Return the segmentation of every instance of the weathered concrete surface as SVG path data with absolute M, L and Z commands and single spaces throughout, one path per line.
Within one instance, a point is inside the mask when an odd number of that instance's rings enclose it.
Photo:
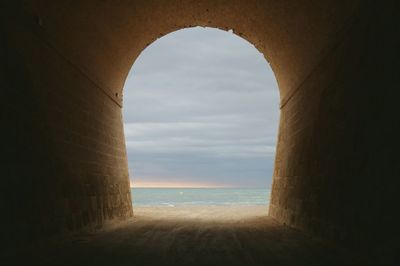
M 376 257 L 388 258 L 387 264 L 394 261 L 398 223 L 397 186 L 400 174 L 398 158 L 400 132 L 397 107 L 400 79 L 398 74 L 400 55 L 398 5 L 396 1 L 341 1 L 327 0 L 251 1 L 195 0 L 103 1 L 85 0 L 77 2 L 41 0 L 5 1 L 1 4 L 1 68 L 0 75 L 2 91 L 1 119 L 2 159 L 1 204 L 4 215 L 0 235 L 14 243 L 20 243 L 70 231 L 99 228 L 105 223 L 130 217 L 132 213 L 130 199 L 126 156 L 121 117 L 122 90 L 125 78 L 135 59 L 146 46 L 160 36 L 181 28 L 198 25 L 232 29 L 255 45 L 269 60 L 277 78 L 281 95 L 281 119 L 270 215 L 279 221 L 325 239 L 336 240 L 353 248 L 361 248 Z

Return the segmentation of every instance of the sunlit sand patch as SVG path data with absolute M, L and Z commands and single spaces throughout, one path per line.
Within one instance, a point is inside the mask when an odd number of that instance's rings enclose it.
M 194 206 L 165 206 L 160 207 L 156 206 L 146 207 L 134 207 L 134 217 L 138 219 L 167 220 L 191 220 L 214 221 L 237 221 L 267 217 L 268 211 L 268 207 L 265 205 L 227 205 L 223 206 L 217 205 L 198 205 Z

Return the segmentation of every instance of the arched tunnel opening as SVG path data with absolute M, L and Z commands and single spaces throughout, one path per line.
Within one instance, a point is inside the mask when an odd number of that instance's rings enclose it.
M 123 91 L 123 114 L 128 163 L 132 194 L 133 210 L 136 215 L 140 211 L 151 211 L 153 207 L 172 207 L 171 212 L 194 207 L 201 210 L 210 207 L 230 207 L 231 214 L 247 209 L 253 208 L 257 214 L 267 215 L 272 179 L 279 114 L 279 94 L 274 74 L 262 54 L 252 45 L 242 38 L 227 31 L 211 28 L 195 27 L 176 31 L 160 38 L 145 49 L 135 61 L 126 79 Z
M 56 239 L 93 233 L 95 238 L 80 238 L 71 245 L 72 253 L 27 252 L 44 264 L 53 265 L 72 262 L 71 253 L 78 254 L 82 263 L 97 259 L 104 264 L 102 255 L 119 254 L 120 259 L 137 259 L 138 263 L 156 257 L 167 264 L 204 262 L 227 263 L 226 250 L 218 249 L 213 256 L 200 256 L 207 247 L 182 242 L 165 257 L 157 257 L 157 249 L 152 249 L 135 233 L 126 235 L 121 226 L 114 230 L 121 240 L 127 236 L 139 252 L 111 244 L 116 235 L 95 233 L 133 218 L 121 112 L 123 84 L 134 60 L 147 45 L 167 33 L 191 26 L 202 26 L 230 29 L 253 44 L 265 55 L 277 78 L 281 96 L 279 132 L 269 215 L 274 234 L 240 234 L 235 226 L 225 239 L 245 241 L 249 255 L 241 262 L 254 264 L 304 262 L 317 258 L 320 265 L 328 265 L 327 258 L 344 259 L 329 265 L 398 265 L 397 248 L 398 225 L 397 186 L 400 171 L 397 157 L 399 128 L 397 114 L 399 54 L 399 31 L 398 4 L 394 1 L 281 1 L 161 1 L 96 1 L 88 0 L 77 2 L 24 0 L 2 2 L 1 30 L 2 130 L 2 186 L 2 257 L 11 265 L 27 256 L 18 256 L 22 249 Z M 307 246 L 306 235 L 334 246 L 338 253 L 317 248 L 299 252 Z M 271 239 L 281 240 L 291 228 L 297 229 L 291 248 L 284 244 L 277 247 Z M 191 246 L 197 256 L 180 261 L 170 254 Z M 97 239 L 103 246 L 92 245 L 90 249 L 84 245 L 87 239 Z M 213 226 L 207 234 L 213 235 L 218 228 Z M 60 255 L 56 261 L 50 261 L 52 254 Z M 165 234 L 171 229 L 161 226 Z

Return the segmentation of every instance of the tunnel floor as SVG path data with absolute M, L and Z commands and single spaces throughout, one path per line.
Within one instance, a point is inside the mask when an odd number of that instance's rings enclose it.
M 17 254 L 9 254 L 6 260 L 12 265 L 167 265 L 320 265 L 352 265 L 345 257 L 343 251 L 331 245 L 309 237 L 300 232 L 285 226 L 264 215 L 265 210 L 260 207 L 216 207 L 204 208 L 200 207 L 180 208 L 136 208 L 134 217 L 128 221 L 107 226 L 107 228 L 95 233 L 88 233 L 71 236 L 67 239 L 60 239 L 38 245 L 22 251 Z

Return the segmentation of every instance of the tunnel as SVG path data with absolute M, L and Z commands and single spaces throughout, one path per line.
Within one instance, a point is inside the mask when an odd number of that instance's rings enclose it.
M 199 26 L 229 30 L 253 44 L 264 56 L 271 66 L 278 82 L 280 97 L 280 120 L 269 216 L 281 224 L 369 258 L 372 265 L 396 265 L 400 260 L 396 252 L 399 219 L 397 192 L 400 174 L 398 157 L 400 128 L 397 108 L 400 82 L 400 39 L 399 6 L 396 1 L 361 1 L 305 0 L 273 1 L 175 0 L 67 1 L 28 0 L 1 2 L 1 28 L 2 148 L 1 165 L 2 247 L 13 250 L 54 237 L 100 229 L 117 221 L 129 219 L 133 216 L 122 117 L 124 82 L 134 61 L 145 48 L 160 37 L 180 29 Z

